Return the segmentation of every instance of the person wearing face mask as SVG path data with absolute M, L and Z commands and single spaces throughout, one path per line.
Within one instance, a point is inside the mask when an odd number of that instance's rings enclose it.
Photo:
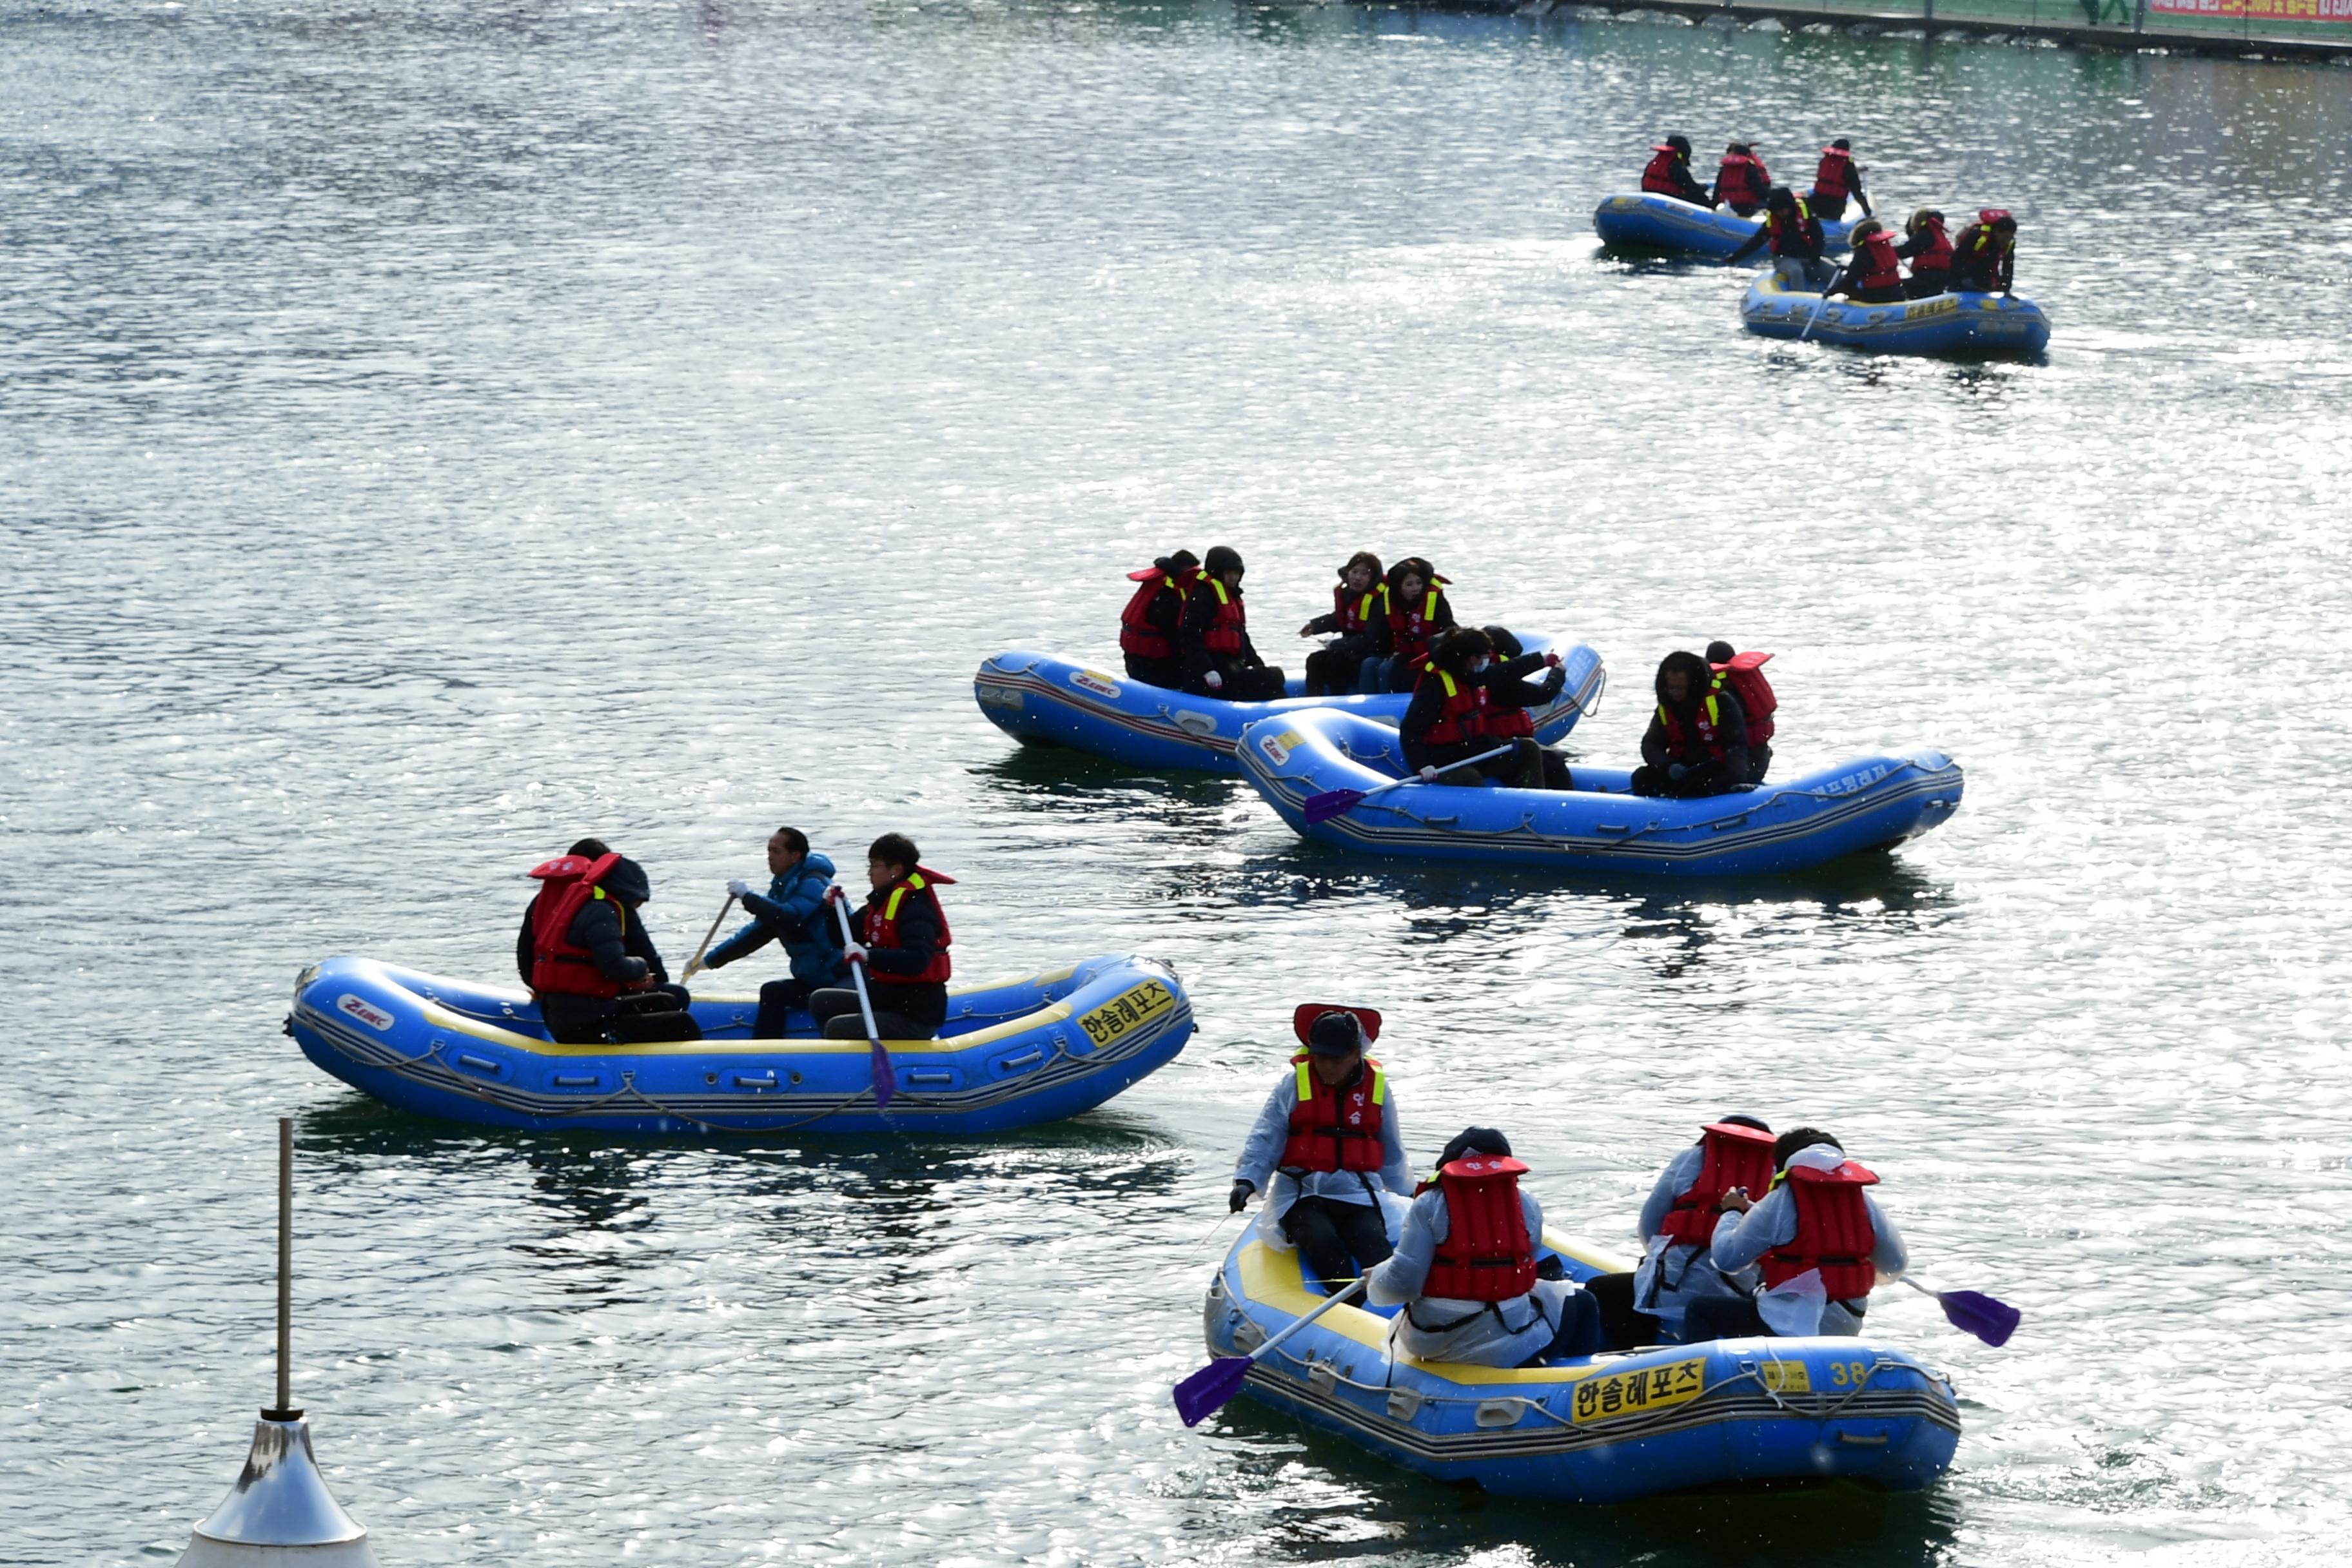
M 1249 636 L 1242 584 L 1245 570 L 1241 555 L 1230 546 L 1218 545 L 1207 552 L 1201 583 L 1191 592 L 1182 615 L 1181 649 L 1187 674 L 1184 691 L 1236 701 L 1268 700 L 1286 695 L 1284 672 L 1264 664 Z
M 1708 664 L 1696 654 L 1678 650 L 1663 659 L 1655 679 L 1656 709 L 1642 742 L 1643 766 L 1633 773 L 1630 792 L 1641 796 L 1687 798 L 1725 794 L 1749 782 L 1749 737 L 1741 705 L 1728 688 L 1717 688 Z
M 1365 692 L 1386 693 L 1412 691 L 1436 637 L 1456 624 L 1454 609 L 1444 590 L 1447 583 L 1424 558 L 1409 557 L 1391 566 L 1382 588 L 1382 613 L 1375 626 L 1376 643 L 1360 673 L 1360 689 Z
M 1493 637 L 1485 628 L 1466 627 L 1451 630 L 1438 642 L 1399 725 L 1403 761 L 1427 782 L 1473 785 L 1491 780 L 1510 788 L 1568 788 L 1566 763 L 1537 743 L 1530 709 L 1545 707 L 1556 698 L 1566 678 L 1558 654 L 1526 654 L 1497 661 Z M 1471 765 L 1465 760 L 1508 743 L 1510 752 Z M 1546 672 L 1538 682 L 1524 678 L 1540 668 Z
M 1339 571 L 1340 581 L 1333 586 L 1333 612 L 1309 621 L 1299 631 L 1302 638 L 1336 634 L 1335 639 L 1308 655 L 1305 662 L 1305 695 L 1349 695 L 1356 689 L 1360 668 L 1375 649 L 1374 620 L 1382 611 L 1381 586 L 1382 568 L 1378 557 L 1369 552 L 1357 552 Z
M 1281 1231 L 1328 1291 L 1390 1256 L 1380 1190 L 1408 1195 L 1412 1184 L 1392 1097 L 1380 1063 L 1364 1053 L 1381 1031 L 1381 1015 L 1373 1009 L 1310 1004 L 1297 1008 L 1292 1024 L 1302 1047 L 1264 1105 L 1237 1161 L 1229 1198 L 1230 1212 L 1241 1213 L 1252 1196 L 1262 1194 Z

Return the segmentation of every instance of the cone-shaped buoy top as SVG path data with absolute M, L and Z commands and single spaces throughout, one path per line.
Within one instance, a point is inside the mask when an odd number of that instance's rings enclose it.
M 334 1500 L 317 1468 L 307 1425 L 299 1411 L 271 1410 L 257 1423 L 250 1454 L 233 1491 L 194 1531 L 191 1544 L 179 1561 L 179 1568 L 252 1568 L 257 1564 L 316 1564 L 320 1568 L 378 1568 L 364 1530 Z

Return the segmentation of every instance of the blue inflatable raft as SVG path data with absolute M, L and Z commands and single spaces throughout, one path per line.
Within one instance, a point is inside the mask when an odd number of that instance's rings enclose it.
M 1726 261 L 1762 227 L 1760 219 L 1742 218 L 1727 209 L 1710 209 L 1662 194 L 1634 193 L 1606 196 L 1593 214 L 1594 228 L 1605 244 L 1614 248 L 1661 251 Z M 1843 252 L 1849 247 L 1850 224 L 1843 220 L 1822 223 L 1826 253 Z
M 1148 685 L 1045 654 L 1013 651 L 984 660 L 973 679 L 976 701 L 990 721 L 1024 744 L 1059 744 L 1141 768 L 1240 772 L 1234 755 L 1245 726 L 1266 717 L 1328 707 L 1394 730 L 1410 700 L 1409 694 L 1306 698 L 1299 679 L 1290 679 L 1288 699 L 1255 702 L 1226 701 Z M 1565 735 L 1598 701 L 1607 677 L 1597 651 L 1562 637 L 1521 639 L 1528 652 L 1560 650 L 1567 679 L 1557 700 L 1535 713 L 1538 734 L 1548 744 Z
M 1611 1503 L 1697 1486 L 1844 1479 L 1893 1492 L 1924 1489 L 1950 1468 L 1960 1428 L 1953 1385 L 1911 1355 L 1876 1341 L 1855 1338 L 1752 1338 L 1608 1353 L 1523 1371 L 1419 1361 L 1391 1346 L 1391 1309 L 1339 1306 L 1256 1363 L 1241 1391 L 1256 1401 L 1359 1444 L 1382 1458 L 1445 1482 L 1471 1482 L 1496 1495 L 1564 1502 Z M 1205 1338 L 1213 1354 L 1246 1354 L 1327 1299 L 1303 1278 L 1297 1253 L 1273 1248 L 1253 1226 L 1229 1254 L 1204 1302 Z M 1547 1232 L 1542 1245 L 1575 1280 L 1628 1267 Z
M 1746 329 L 1769 337 L 1799 338 L 1895 353 L 1922 354 L 2037 354 L 2047 347 L 2051 326 L 2044 311 L 2031 300 L 1986 292 L 1961 291 L 1885 304 L 1862 304 L 1841 299 L 1823 305 L 1820 293 L 1791 287 L 1773 269 L 1767 269 L 1749 285 L 1740 309 Z
M 1696 800 L 1634 797 L 1628 772 L 1573 764 L 1571 792 L 1409 784 L 1369 798 L 1341 815 L 1310 826 L 1304 815 L 1309 796 L 1342 789 L 1368 792 L 1405 776 L 1397 733 L 1333 710 L 1311 710 L 1252 723 L 1240 753 L 1249 781 L 1286 821 L 1305 836 L 1348 848 L 1391 856 L 1507 863 L 1580 872 L 1726 876 L 1793 872 L 1863 850 L 1892 847 L 1944 823 L 1961 803 L 1962 770 L 1938 752 L 1865 758 L 1791 780 Z
M 707 1037 L 698 1041 L 630 1046 L 552 1044 L 528 994 L 436 977 L 348 955 L 303 971 L 288 1028 L 314 1065 L 391 1106 L 422 1115 L 496 1127 L 664 1136 L 781 1132 L 961 1135 L 1004 1131 L 1067 1118 L 1097 1107 L 1175 1057 L 1194 1028 L 1190 1001 L 1169 965 L 1130 956 L 1102 957 L 1029 978 L 951 991 L 941 1038 L 887 1043 L 897 1083 L 887 1113 L 876 1109 L 867 1043 L 805 1037 L 751 1039 L 757 996 L 697 997 L 692 1008 Z M 806 1015 L 795 1016 L 795 1034 L 810 1031 Z

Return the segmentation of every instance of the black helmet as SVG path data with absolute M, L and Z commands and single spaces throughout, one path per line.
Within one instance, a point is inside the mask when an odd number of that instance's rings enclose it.
M 1361 1026 L 1353 1013 L 1335 1008 L 1323 1013 L 1315 1019 L 1309 1029 L 1307 1044 L 1309 1054 L 1341 1056 L 1361 1049 L 1366 1042 Z
M 1705 654 L 1706 660 L 1711 665 L 1728 664 L 1736 656 L 1737 650 L 1732 644 L 1724 640 L 1718 639 L 1708 643 Z
M 1832 148 L 1842 151 L 1850 151 L 1852 146 L 1849 139 L 1843 137 L 1832 140 L 1831 144 Z
M 1245 571 L 1243 560 L 1238 552 L 1230 546 L 1219 545 L 1211 548 L 1207 552 L 1204 563 L 1204 570 L 1213 576 L 1227 571 Z
M 599 883 L 609 896 L 626 901 L 635 902 L 649 900 L 650 886 L 647 875 L 637 862 L 625 857 L 618 859 Z

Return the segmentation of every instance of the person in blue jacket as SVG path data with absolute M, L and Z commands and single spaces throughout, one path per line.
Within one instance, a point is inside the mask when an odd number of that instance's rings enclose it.
M 814 990 L 840 984 L 844 971 L 840 934 L 824 900 L 835 874 L 829 858 L 811 851 L 804 833 L 786 826 L 769 837 L 766 849 L 772 881 L 764 897 L 740 879 L 728 883 L 728 890 L 741 902 L 753 921 L 709 952 L 700 967 L 716 970 L 772 942 L 780 942 L 789 956 L 792 978 L 763 984 L 752 1036 L 762 1038 L 784 1038 L 789 1010 L 804 1005 Z

